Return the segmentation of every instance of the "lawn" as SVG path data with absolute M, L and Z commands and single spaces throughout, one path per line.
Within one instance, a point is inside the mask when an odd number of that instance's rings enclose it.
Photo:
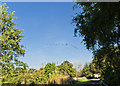
M 82 79 L 84 80 L 79 80 L 74 83 L 77 84 L 81 85 L 80 84 L 82 85 L 83 84 L 89 84 L 87 83 L 95 79 Z

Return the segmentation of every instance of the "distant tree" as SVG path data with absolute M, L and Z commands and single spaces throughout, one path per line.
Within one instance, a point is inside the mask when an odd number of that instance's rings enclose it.
M 41 69 L 40 67 L 40 71 L 45 69 L 43 68 L 43 66 Z
M 76 75 L 76 71 L 74 67 L 73 69 L 73 64 L 67 61 L 64 61 L 59 67 L 59 71 L 63 74 L 65 75 L 69 75 L 71 77 Z
M 55 70 L 55 63 L 47 63 L 44 69 L 45 69 L 45 73 L 49 78 L 49 74 L 52 74 Z
M 92 71 L 91 73 L 90 68 L 88 63 L 87 62 L 84 66 L 84 68 L 82 70 L 82 76 L 88 77 L 92 76 Z
M 89 65 L 91 73 L 93 74 L 100 73 L 100 70 L 98 64 L 97 66 L 94 60 L 89 64 Z
M 36 69 L 32 68 L 31 68 L 27 71 L 30 73 L 32 73 L 36 71 Z

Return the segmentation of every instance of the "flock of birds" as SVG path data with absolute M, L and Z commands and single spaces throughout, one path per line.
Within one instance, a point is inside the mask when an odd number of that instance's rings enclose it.
M 77 49 L 79 48 L 74 45 L 70 43 L 48 43 L 45 45 L 50 46 L 56 46 L 65 47 L 70 46 L 76 49 Z

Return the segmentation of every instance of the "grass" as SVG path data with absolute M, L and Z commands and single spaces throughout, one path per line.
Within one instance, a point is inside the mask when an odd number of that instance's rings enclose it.
M 77 84 L 88 84 L 88 82 L 94 80 L 92 79 L 82 79 L 84 80 L 79 80 L 76 82 L 74 83 Z

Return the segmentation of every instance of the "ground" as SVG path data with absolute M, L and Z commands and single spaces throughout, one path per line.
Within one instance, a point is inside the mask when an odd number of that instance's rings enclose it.
M 74 83 L 79 86 L 80 84 L 80 86 L 85 85 L 96 85 L 97 86 L 99 84 L 99 80 L 101 79 L 87 79 L 83 80 L 79 80 Z

